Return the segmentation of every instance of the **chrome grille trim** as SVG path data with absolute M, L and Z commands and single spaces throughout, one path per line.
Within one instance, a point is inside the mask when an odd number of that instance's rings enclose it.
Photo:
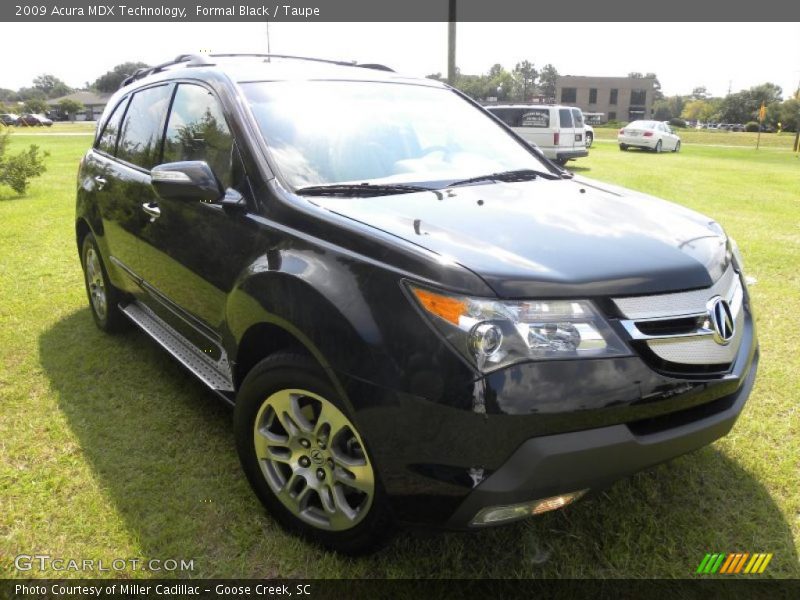
M 728 269 L 710 288 L 681 292 L 647 296 L 641 296 L 612 299 L 624 318 L 638 320 L 687 316 L 706 312 L 706 304 L 710 298 L 717 295 L 729 299 L 731 290 L 738 280 L 733 266 L 729 265 Z
M 702 290 L 632 298 L 613 299 L 616 305 L 626 318 L 620 322 L 632 339 L 644 341 L 649 349 L 659 358 L 670 363 L 690 365 L 720 365 L 732 363 L 740 348 L 745 317 L 743 307 L 744 291 L 740 278 L 730 265 L 723 275 L 713 286 Z M 718 296 L 729 302 L 735 325 L 734 338 L 724 345 L 715 341 L 714 332 L 709 322 L 708 301 Z M 647 334 L 638 329 L 637 324 L 665 321 L 695 317 L 698 326 L 689 332 L 660 334 Z

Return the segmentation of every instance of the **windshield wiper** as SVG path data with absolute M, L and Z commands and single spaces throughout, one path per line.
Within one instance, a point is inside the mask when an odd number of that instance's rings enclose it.
M 293 192 L 298 195 L 321 196 L 335 196 L 348 197 L 359 196 L 363 197 L 387 195 L 425 191 L 434 191 L 429 188 L 421 186 L 401 184 L 380 184 L 363 183 L 359 184 L 335 184 L 310 186 L 297 189 Z
M 539 177 L 550 179 L 554 179 L 558 177 L 551 173 L 547 173 L 530 169 L 521 169 L 517 170 L 512 170 L 479 176 L 457 181 L 450 184 L 446 187 L 452 187 L 487 181 L 516 182 L 520 182 L 533 180 Z

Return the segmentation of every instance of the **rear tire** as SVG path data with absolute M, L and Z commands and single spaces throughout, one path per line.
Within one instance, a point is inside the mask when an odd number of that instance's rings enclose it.
M 622 151 L 627 151 L 629 147 L 625 144 L 619 144 L 619 149 Z
M 84 280 L 91 312 L 97 327 L 108 333 L 118 332 L 127 328 L 129 322 L 118 306 L 123 300 L 123 293 L 113 286 L 110 281 L 97 243 L 92 233 L 87 233 L 82 242 L 81 261 L 84 272 Z
M 237 395 L 234 417 L 236 444 L 241 463 L 252 489 L 277 522 L 286 530 L 342 554 L 357 555 L 373 551 L 386 543 L 394 529 L 387 499 L 367 450 L 365 443 L 326 375 L 313 360 L 305 356 L 278 352 L 258 363 L 246 376 Z
M 658 140 L 654 150 L 655 153 L 661 153 L 662 151 L 662 141 L 660 140 Z
M 568 160 L 569 159 L 555 159 L 555 161 L 559 166 L 563 167 L 567 164 Z

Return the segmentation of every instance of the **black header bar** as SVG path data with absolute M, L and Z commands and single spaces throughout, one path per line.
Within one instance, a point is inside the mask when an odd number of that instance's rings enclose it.
M 108 0 L 108 4 L 87 0 L 3 0 L 0 4 L 0 22 L 212 22 L 217 21 L 244 22 L 444 22 L 449 20 L 449 0 L 267 0 L 263 3 L 246 0 L 227 2 L 216 0 Z M 651 0 L 571 0 L 567 3 L 549 0 L 456 0 L 456 20 L 463 22 L 559 22 L 569 21 L 610 22 L 616 21 L 637 22 L 647 21 L 666 22 L 769 22 L 779 16 L 782 21 L 800 21 L 800 3 L 783 0 L 729 0 L 721 4 L 718 0 L 671 0 L 658 2 Z

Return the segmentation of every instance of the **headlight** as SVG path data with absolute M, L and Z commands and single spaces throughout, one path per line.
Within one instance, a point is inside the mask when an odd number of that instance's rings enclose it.
M 521 361 L 605 357 L 630 355 L 627 348 L 588 300 L 502 301 L 453 295 L 409 285 L 410 290 L 437 330 L 461 353 L 484 373 Z

